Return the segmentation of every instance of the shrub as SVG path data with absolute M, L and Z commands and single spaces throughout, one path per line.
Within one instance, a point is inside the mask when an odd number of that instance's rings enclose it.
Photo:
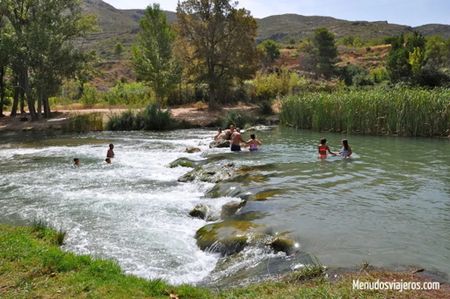
M 225 116 L 225 117 L 220 120 L 221 125 L 223 128 L 227 128 L 232 124 L 240 128 L 246 128 L 244 127 L 255 125 L 257 122 L 257 118 L 248 113 L 235 111 L 229 111 Z
M 159 108 L 154 104 L 148 106 L 142 111 L 136 113 L 132 111 L 126 111 L 119 115 L 112 115 L 109 120 L 107 124 L 107 129 L 113 131 L 120 131 L 143 130 L 154 130 L 158 131 L 163 130 L 168 130 L 177 128 L 179 124 L 176 120 L 172 119 L 171 115 L 169 110 L 163 110 Z
M 103 131 L 103 115 L 100 113 L 91 113 L 89 114 L 82 114 L 76 115 L 70 118 L 68 122 L 63 126 L 63 131 L 70 132 L 75 132 L 79 133 L 93 131 Z

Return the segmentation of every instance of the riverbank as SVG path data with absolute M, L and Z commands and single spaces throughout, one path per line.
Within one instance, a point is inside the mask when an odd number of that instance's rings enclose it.
M 29 115 L 19 115 L 13 119 L 6 112 L 6 117 L 0 118 L 0 132 L 5 131 L 47 131 L 64 130 L 75 119 L 80 116 L 86 118 L 90 115 L 97 115 L 102 119 L 104 128 L 108 120 L 114 115 L 118 115 L 130 109 L 118 108 L 113 108 L 85 109 L 68 109 L 53 111 L 51 119 L 40 119 L 35 121 L 31 121 Z M 195 107 L 191 106 L 171 108 L 171 116 L 177 121 L 188 124 L 191 127 L 215 127 L 223 116 L 232 111 L 253 114 L 258 114 L 258 106 L 244 105 L 242 104 L 233 106 L 225 107 L 219 111 L 209 111 L 207 107 Z M 273 122 L 277 122 L 277 117 L 270 117 L 269 121 Z
M 63 240 L 64 234 L 48 228 L 43 225 L 36 224 L 30 227 L 16 227 L 0 224 L 0 297 L 5 298 L 32 297 L 59 298 L 83 298 L 87 297 L 102 298 L 206 298 L 325 298 L 392 298 L 448 298 L 450 291 L 449 285 L 441 282 L 439 290 L 429 291 L 365 291 L 352 289 L 352 281 L 358 279 L 365 282 L 386 281 L 405 281 L 424 282 L 433 280 L 424 272 L 411 271 L 395 272 L 367 267 L 354 271 L 322 270 L 318 267 L 308 268 L 291 273 L 277 280 L 233 289 L 215 290 L 187 285 L 171 286 L 160 280 L 149 281 L 124 273 L 115 262 L 88 257 L 62 251 L 59 247 Z

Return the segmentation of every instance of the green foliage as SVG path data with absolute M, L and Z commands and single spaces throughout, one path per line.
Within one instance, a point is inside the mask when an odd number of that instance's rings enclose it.
M 147 105 L 151 104 L 155 102 L 152 89 L 142 83 L 135 82 L 133 83 L 119 83 L 104 94 L 104 101 L 110 105 L 125 105 L 128 107 L 143 107 Z
M 107 124 L 107 129 L 113 131 L 147 130 L 152 130 L 156 131 L 169 130 L 177 128 L 180 124 L 176 120 L 172 119 L 171 115 L 169 110 L 163 110 L 157 107 L 157 105 L 150 105 L 145 109 L 136 113 L 131 111 L 127 111 L 119 115 L 115 115 L 111 116 Z
M 258 123 L 258 118 L 248 113 L 244 112 L 233 111 L 229 111 L 220 121 L 221 125 L 221 127 L 226 128 L 233 124 L 235 127 L 240 128 L 245 128 L 249 126 L 252 126 Z
M 313 39 L 312 40 L 314 48 L 314 55 L 316 63 L 316 71 L 327 78 L 330 78 L 334 73 L 334 66 L 337 61 L 337 48 L 335 44 L 334 35 L 325 28 L 319 28 L 315 30 Z
M 155 93 L 159 105 L 162 105 L 168 95 L 173 89 L 179 80 L 179 66 L 173 56 L 172 50 L 175 37 L 175 33 L 168 23 L 167 18 L 164 12 L 160 10 L 159 4 L 153 4 L 153 6 L 148 6 L 143 17 L 140 22 L 141 31 L 138 36 L 137 42 L 133 49 L 133 64 L 139 78 L 150 85 Z
M 369 75 L 369 72 L 365 69 L 361 67 L 354 65 L 348 65 L 340 70 L 341 76 L 347 86 L 353 85 L 355 86 L 359 86 L 372 85 L 373 83 L 372 79 Z
M 311 129 L 321 131 L 327 131 L 368 134 L 376 135 L 381 134 L 395 134 L 403 136 L 447 136 L 450 128 L 450 91 L 446 89 L 437 89 L 433 90 L 400 88 L 392 89 L 356 90 L 329 93 L 310 93 L 288 97 L 283 100 L 280 117 L 282 124 L 304 129 Z
M 278 43 L 274 41 L 269 39 L 264 41 L 258 45 L 258 51 L 261 53 L 262 57 L 263 64 L 267 66 L 274 62 L 274 61 L 280 57 L 280 47 Z M 294 43 L 295 45 L 295 40 Z
M 217 108 L 219 102 L 225 102 L 230 88 L 234 83 L 250 78 L 256 70 L 257 60 L 257 55 L 255 43 L 257 25 L 255 20 L 246 9 L 236 9 L 236 4 L 228 0 L 187 0 L 179 2 L 177 9 L 177 22 L 178 37 L 177 48 L 180 61 L 184 61 L 187 74 L 199 83 L 204 83 L 208 85 L 208 97 L 210 109 Z
M 370 76 L 371 80 L 375 83 L 381 83 L 389 80 L 389 74 L 386 68 L 384 67 L 378 67 L 371 70 L 370 71 Z
M 63 126 L 63 131 L 68 132 L 75 132 L 80 133 L 94 131 L 103 131 L 103 115 L 100 113 L 90 113 L 88 114 L 79 114 L 71 117 L 68 122 Z

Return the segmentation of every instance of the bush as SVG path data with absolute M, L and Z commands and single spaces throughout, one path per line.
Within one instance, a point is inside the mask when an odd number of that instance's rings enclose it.
M 67 124 L 64 124 L 63 131 L 68 132 L 75 132 L 80 133 L 94 131 L 103 131 L 103 115 L 100 113 L 91 113 L 89 114 L 82 114 L 76 115 L 70 118 Z
M 149 106 L 142 111 L 135 113 L 131 111 L 127 111 L 119 115 L 115 115 L 111 116 L 107 124 L 107 129 L 113 131 L 120 131 L 143 130 L 153 130 L 157 131 L 175 129 L 180 125 L 177 121 L 172 118 L 169 110 L 163 110 L 159 108 L 154 104 Z
M 374 83 L 381 83 L 385 81 L 389 81 L 389 74 L 386 68 L 384 67 L 378 67 L 373 69 L 372 69 L 369 74 L 371 79 Z
M 242 112 L 234 111 L 229 111 L 225 116 L 225 117 L 220 120 L 221 125 L 223 128 L 227 128 L 232 124 L 239 128 L 243 128 L 254 125 L 258 122 L 258 119 L 251 115 L 252 114 Z
M 347 86 L 353 85 L 355 86 L 359 86 L 372 85 L 373 83 L 371 78 L 367 70 L 361 67 L 354 65 L 349 65 L 340 69 L 340 75 L 341 77 L 344 81 Z

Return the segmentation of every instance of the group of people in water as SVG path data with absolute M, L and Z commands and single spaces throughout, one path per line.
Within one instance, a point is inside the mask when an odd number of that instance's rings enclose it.
M 226 141 L 230 141 L 230 148 L 232 152 L 238 152 L 242 151 L 242 146 L 249 148 L 249 151 L 257 151 L 262 144 L 262 142 L 258 139 L 257 139 L 255 134 L 251 134 L 249 140 L 245 141 L 242 136 L 240 129 L 235 127 L 234 125 L 230 125 L 229 129 L 221 130 L 223 129 L 219 128 L 217 133 L 214 138 L 215 142 L 220 143 Z M 342 146 L 341 150 L 337 153 L 332 152 L 327 144 L 327 140 L 324 138 L 322 138 L 318 147 L 318 155 L 319 159 L 326 159 L 329 154 L 333 156 L 339 156 L 345 159 L 350 158 L 352 154 L 352 150 L 349 144 L 347 139 L 342 139 Z
M 114 150 L 114 146 L 113 144 L 109 144 L 109 148 L 106 155 L 106 159 L 104 160 L 107 164 L 111 164 L 113 159 L 115 155 Z M 73 164 L 75 167 L 79 167 L 80 165 L 80 159 L 78 158 L 74 158 L 73 160 Z
M 220 142 L 230 140 L 230 148 L 232 152 L 238 152 L 242 151 L 242 146 L 249 148 L 249 151 L 257 151 L 262 144 L 262 142 L 256 138 L 256 134 L 251 134 L 249 140 L 245 141 L 242 136 L 240 129 L 235 127 L 234 125 L 230 125 L 229 129 L 223 130 L 220 127 L 214 139 L 216 142 Z

